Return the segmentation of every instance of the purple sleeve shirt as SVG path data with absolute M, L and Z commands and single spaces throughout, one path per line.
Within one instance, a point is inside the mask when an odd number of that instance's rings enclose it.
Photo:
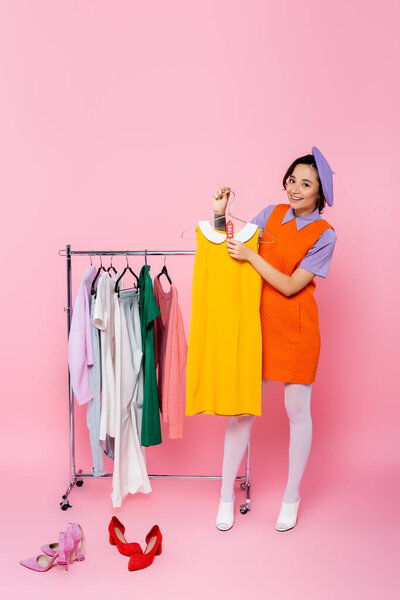
M 266 224 L 272 212 L 272 211 L 275 207 L 275 205 L 268 205 L 268 206 L 261 210 L 251 222 L 256 224 L 258 226 L 260 230 L 259 239 L 260 240 L 264 230 Z
M 318 276 L 326 278 L 328 273 L 336 242 L 337 236 L 333 229 L 330 228 L 321 234 L 317 241 L 309 250 L 300 263 L 300 267 L 313 273 Z M 260 240 L 267 222 L 272 212 L 276 205 L 269 205 L 258 213 L 251 222 L 257 224 L 260 230 L 259 240 Z M 315 211 L 318 219 L 317 211 Z M 288 210 L 290 208 L 288 204 Z
M 314 245 L 310 248 L 305 256 L 300 263 L 299 267 L 300 267 L 313 273 L 318 276 L 326 278 L 328 273 L 335 246 L 337 238 L 336 234 L 333 229 L 330 228 L 323 232 Z

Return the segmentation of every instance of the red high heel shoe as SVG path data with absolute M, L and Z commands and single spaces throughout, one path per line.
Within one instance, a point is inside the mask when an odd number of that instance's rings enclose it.
M 108 528 L 109 532 L 109 541 L 111 545 L 116 545 L 120 553 L 126 556 L 131 556 L 135 554 L 142 554 L 142 549 L 140 545 L 136 542 L 132 543 L 128 543 L 124 537 L 125 529 L 124 525 L 122 524 L 116 516 L 113 516 L 111 520 Z
M 146 537 L 146 542 L 147 546 L 144 552 L 140 554 L 136 553 L 131 556 L 128 564 L 128 568 L 130 571 L 142 569 L 150 566 L 153 562 L 155 555 L 160 555 L 162 551 L 162 535 L 158 525 L 154 525 Z

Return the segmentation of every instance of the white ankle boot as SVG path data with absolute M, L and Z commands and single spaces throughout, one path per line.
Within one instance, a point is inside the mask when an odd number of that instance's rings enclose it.
M 224 531 L 228 530 L 233 527 L 234 519 L 234 501 L 229 502 L 225 502 L 221 500 L 220 501 L 216 521 L 216 525 L 219 530 Z
M 292 528 L 296 525 L 297 521 L 297 515 L 300 501 L 300 497 L 297 502 L 292 503 L 288 503 L 282 502 L 281 508 L 275 527 L 276 531 L 286 531 Z

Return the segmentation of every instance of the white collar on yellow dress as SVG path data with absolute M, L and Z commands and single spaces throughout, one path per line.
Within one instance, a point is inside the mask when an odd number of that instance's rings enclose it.
M 203 234 L 208 240 L 218 244 L 222 243 L 226 238 L 226 233 L 220 232 L 216 230 L 210 225 L 209 221 L 199 221 L 198 224 L 200 229 Z M 243 243 L 251 239 L 258 227 L 255 223 L 248 222 L 240 231 L 234 233 L 234 239 L 243 242 Z

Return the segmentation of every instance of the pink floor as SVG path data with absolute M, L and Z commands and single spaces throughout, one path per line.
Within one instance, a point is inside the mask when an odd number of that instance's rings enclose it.
M 257 598 L 326 600 L 335 599 L 399 599 L 399 533 L 398 524 L 399 488 L 388 465 L 380 459 L 373 465 L 330 466 L 318 482 L 312 474 L 317 464 L 312 462 L 305 476 L 298 524 L 293 530 L 283 533 L 275 532 L 274 525 L 281 499 L 281 474 L 268 463 L 266 478 L 262 476 L 260 464 L 253 469 L 252 510 L 244 517 L 237 509 L 234 529 L 220 533 L 215 526 L 219 481 L 152 480 L 153 492 L 147 496 L 139 495 L 129 497 L 121 509 L 113 511 L 109 497 L 111 480 L 87 480 L 82 488 L 74 488 L 69 499 L 74 507 L 63 513 L 58 504 L 66 485 L 67 468 L 54 465 L 51 456 L 43 456 L 44 466 L 15 469 L 15 465 L 3 469 L 3 483 L 10 485 L 11 493 L 4 492 L 2 533 L 3 549 L 1 586 L 7 598 L 69 598 L 75 596 L 105 599 L 121 597 L 134 598 Z M 58 566 L 45 573 L 34 573 L 19 565 L 18 561 L 39 552 L 40 545 L 55 540 L 57 532 L 70 520 L 77 520 L 84 528 L 87 539 L 87 556 L 85 562 L 73 564 L 68 572 Z M 163 534 L 163 552 L 148 569 L 138 572 L 128 572 L 128 560 L 108 543 L 107 525 L 112 514 L 116 514 L 126 526 L 126 539 L 143 543 L 146 534 L 154 523 L 158 523 Z M 242 502 L 243 492 L 237 487 L 237 505 Z

